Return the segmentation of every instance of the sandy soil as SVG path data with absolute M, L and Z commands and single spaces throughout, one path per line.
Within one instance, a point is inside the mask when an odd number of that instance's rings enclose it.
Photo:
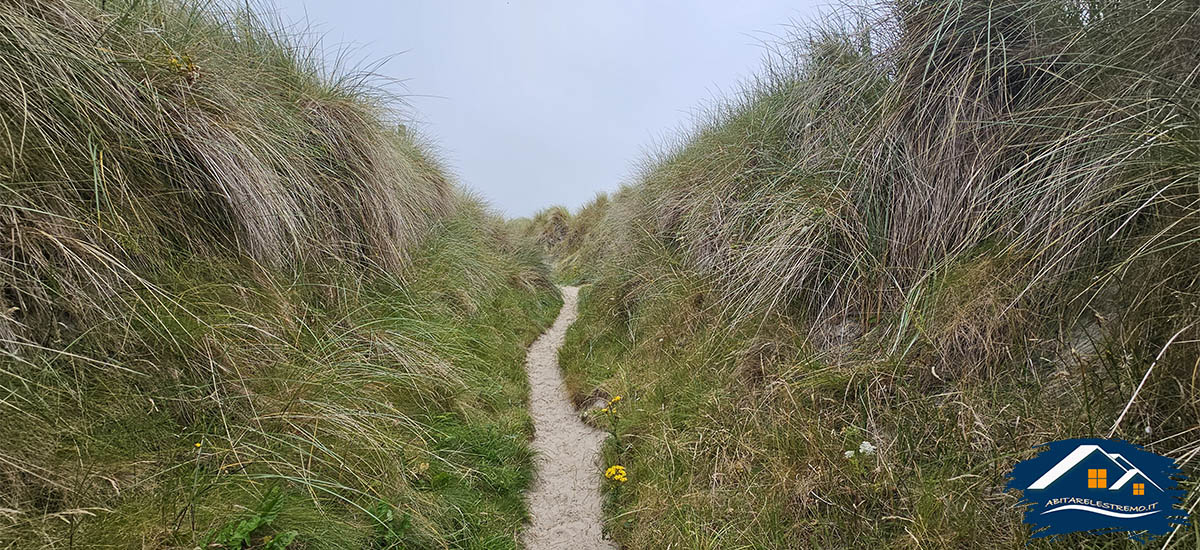
M 606 434 L 583 423 L 569 401 L 557 361 L 557 351 L 562 344 L 567 328 L 576 319 L 577 287 L 561 287 L 564 304 L 552 327 L 529 347 L 526 364 L 531 390 L 531 408 L 535 429 L 533 445 L 537 453 L 537 474 L 528 498 L 532 520 L 523 533 L 523 542 L 528 550 L 593 549 L 611 550 L 617 547 L 602 537 L 602 526 L 600 487 L 602 469 L 597 461 L 599 447 Z

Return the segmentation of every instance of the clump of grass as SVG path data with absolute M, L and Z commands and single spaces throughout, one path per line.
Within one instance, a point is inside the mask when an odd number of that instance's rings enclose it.
M 0 14 L 0 25 L 7 29 L 3 50 L 8 76 L 0 86 L 0 112 L 5 112 L 0 162 L 4 168 L 7 238 L 10 295 L 6 299 L 10 329 L 39 322 L 50 325 L 51 310 L 73 309 L 76 317 L 103 308 L 104 303 L 85 303 L 90 295 L 110 295 L 123 286 L 140 284 L 133 272 L 169 253 L 243 256 L 270 267 L 292 267 L 315 263 L 353 263 L 399 275 L 409 251 L 454 204 L 451 187 L 414 135 L 385 121 L 386 96 L 350 75 L 328 79 L 314 53 L 248 11 L 221 12 L 184 2 L 105 2 L 103 7 L 71 0 L 23 0 L 6 4 Z M 56 269 L 55 284 L 39 279 L 38 273 Z
M 558 297 L 536 250 L 508 234 L 499 218 L 449 182 L 430 147 L 396 120 L 393 98 L 369 84 L 369 75 L 328 73 L 319 63 L 320 55 L 254 13 L 187 1 L 18 0 L 0 5 L 0 196 L 3 250 L 0 254 L 0 375 L 5 417 L 0 433 L 0 546 L 21 548 L 121 547 L 392 548 L 514 547 L 525 512 L 520 496 L 531 475 L 522 350 L 554 316 Z
M 1006 4 L 889 2 L 843 9 L 838 15 L 783 42 L 741 96 L 715 108 L 675 146 L 648 160 L 638 181 L 588 208 L 600 216 L 560 261 L 560 274 L 593 283 L 562 353 L 570 389 L 583 397 L 598 388 L 627 396 L 619 443 L 606 448 L 606 460 L 640 472 L 611 501 L 612 529 L 629 548 L 847 546 L 1021 547 L 1027 540 L 1013 496 L 1002 493 L 1005 472 L 1037 443 L 1068 437 L 1115 436 L 1146 445 L 1195 473 L 1199 400 L 1193 382 L 1200 326 L 1195 268 L 1200 262 L 1197 172 L 1196 7 L 1184 2 L 1103 4 L 1033 0 Z M 1077 546 L 1121 546 L 1116 537 L 1070 539 Z M 1185 527 L 1170 544 L 1192 547 L 1196 533 Z M 857 453 L 864 440 L 875 452 Z
M 533 217 L 527 220 L 518 220 L 523 225 L 518 231 L 526 237 L 531 238 L 548 251 L 553 251 L 563 244 L 568 236 L 571 215 L 566 208 L 559 206 L 552 206 L 535 213 Z

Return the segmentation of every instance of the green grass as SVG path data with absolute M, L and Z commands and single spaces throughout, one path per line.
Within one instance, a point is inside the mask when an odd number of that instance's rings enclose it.
M 559 299 L 536 247 L 510 235 L 501 219 L 449 181 L 432 148 L 399 121 L 409 118 L 401 102 L 369 74 L 324 67 L 321 52 L 242 6 L 184 0 L 18 0 L 0 4 L 0 225 L 0 416 L 0 548 L 514 548 L 526 513 L 520 496 L 532 476 L 523 349 L 555 317 Z
M 581 397 L 597 389 L 624 397 L 603 461 L 627 466 L 630 481 L 607 494 L 608 529 L 627 548 L 747 548 L 854 547 L 1022 547 L 1028 542 L 1014 495 L 1001 493 L 1009 467 L 1030 455 L 1032 445 L 1068 436 L 1101 435 L 1125 402 L 1108 396 L 1128 396 L 1135 374 L 1087 367 L 1061 372 L 1021 373 L 1015 366 L 985 383 L 944 384 L 928 373 L 929 365 L 879 355 L 886 344 L 868 336 L 842 355 L 814 348 L 789 320 L 764 321 L 758 332 L 729 330 L 729 320 L 694 305 L 714 295 L 693 282 L 675 281 L 675 289 L 658 288 L 653 297 L 638 305 L 628 322 L 612 310 L 619 294 L 602 282 L 585 290 L 581 318 L 570 330 L 561 355 L 571 391 Z M 1071 537 L 1057 544 L 1033 543 L 1032 547 L 1132 547 L 1121 534 L 1102 537 Z M 1196 532 L 1185 528 L 1173 542 L 1182 549 L 1194 545 Z M 866 440 L 879 448 L 875 454 L 844 456 Z M 1085 375 L 1104 381 L 1090 388 L 1080 382 Z
M 531 478 L 531 424 L 525 406 L 524 348 L 554 318 L 559 298 L 543 276 L 533 291 L 516 283 L 531 267 L 501 255 L 478 227 L 483 219 L 453 218 L 417 251 L 405 285 L 382 277 L 353 286 L 278 280 L 253 283 L 254 274 L 231 266 L 223 276 L 187 269 L 166 287 L 184 289 L 164 294 L 185 303 L 176 311 L 134 309 L 108 327 L 97 327 L 61 352 L 30 354 L 4 368 L 3 381 L 13 413 L 0 434 L 11 473 L 5 482 L 8 514 L 0 539 L 16 547 L 69 547 L 192 546 L 251 519 L 268 499 L 278 499 L 275 520 L 250 532 L 251 547 L 267 547 L 266 537 L 292 532 L 305 548 L 390 547 L 453 548 L 512 548 L 525 514 L 522 492 Z M 163 349 L 122 349 L 113 340 L 163 342 Z M 391 527 L 376 525 L 377 510 L 391 510 Z M 442 275 L 447 265 L 460 265 L 460 282 Z M 157 323 L 162 318 L 186 319 L 190 322 Z
M 609 493 L 608 527 L 625 548 L 1022 547 L 1028 542 L 1015 495 L 1002 492 L 1005 473 L 1036 444 L 1069 437 L 1121 437 L 1174 458 L 1195 479 L 1200 398 L 1195 381 L 1200 320 L 1196 266 L 1200 264 L 1197 171 L 1196 6 L 1185 2 L 1085 3 L 1032 0 L 1024 2 L 883 2 L 847 7 L 819 25 L 795 29 L 741 94 L 715 107 L 673 146 L 646 160 L 640 179 L 570 215 L 555 248 L 557 277 L 590 284 L 561 355 L 570 389 L 577 398 L 599 392 L 627 396 L 604 460 L 628 466 L 629 482 Z M 1031 543 L 1033 547 L 1128 547 L 1121 534 Z M 1199 523 L 1194 520 L 1169 539 L 1173 548 L 1195 548 Z M 873 455 L 854 453 L 864 441 L 878 448 Z

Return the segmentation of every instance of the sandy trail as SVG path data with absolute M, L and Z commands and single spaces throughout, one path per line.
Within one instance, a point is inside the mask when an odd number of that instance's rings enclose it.
M 531 345 L 527 355 L 526 364 L 531 390 L 531 411 L 535 428 L 534 447 L 537 454 L 536 464 L 537 474 L 528 498 L 532 520 L 523 533 L 523 541 L 527 550 L 592 549 L 614 550 L 616 546 L 603 538 L 600 489 L 600 469 L 597 460 L 600 445 L 606 434 L 583 423 L 567 398 L 566 390 L 557 361 L 557 352 L 563 342 L 567 328 L 576 318 L 578 287 L 561 287 L 564 304 L 554 324 Z

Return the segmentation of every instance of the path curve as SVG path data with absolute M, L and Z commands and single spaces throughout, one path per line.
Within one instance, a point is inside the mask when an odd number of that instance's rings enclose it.
M 583 423 L 569 401 L 557 359 L 557 352 L 563 343 L 566 331 L 576 318 L 578 287 L 561 287 L 563 306 L 554 324 L 531 345 L 527 353 L 526 365 L 531 391 L 530 406 L 535 428 L 533 446 L 537 454 L 536 463 L 537 474 L 528 498 L 532 519 L 522 535 L 526 550 L 557 550 L 561 549 L 596 550 L 615 550 L 616 546 L 603 538 L 600 487 L 600 468 L 597 460 L 600 446 L 606 434 Z

